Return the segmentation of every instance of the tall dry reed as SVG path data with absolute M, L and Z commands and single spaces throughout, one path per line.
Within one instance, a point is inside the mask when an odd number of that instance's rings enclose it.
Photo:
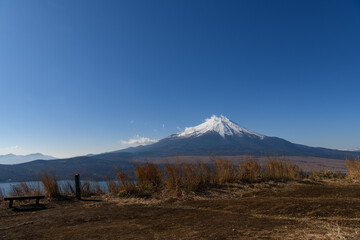
M 146 186 L 150 186 L 154 188 L 154 190 L 155 190 L 161 186 L 163 179 L 163 175 L 161 170 L 157 165 L 150 163 L 145 164 L 147 165 L 141 166 L 136 166 L 135 169 L 135 173 L 137 178 L 138 184 Z
M 40 181 L 41 181 L 44 187 L 46 194 L 47 197 L 60 197 L 61 195 L 60 190 L 57 179 L 56 175 L 54 173 L 50 175 L 44 171 L 43 171 L 40 177 Z
M 286 162 L 284 159 L 274 158 L 270 158 L 266 161 L 265 168 L 265 177 L 269 180 L 280 181 L 299 180 L 303 178 L 304 178 L 304 176 L 303 172 L 297 165 Z
M 67 181 L 63 181 L 60 187 L 60 190 L 61 194 L 69 196 L 70 195 L 74 195 L 76 194 L 75 185 L 74 181 L 68 180 Z
M 182 164 L 170 165 L 168 164 L 165 168 L 164 182 L 163 187 L 167 192 L 171 192 L 178 196 L 182 195 L 184 193 L 195 192 L 204 186 L 208 186 L 214 182 L 212 170 L 206 164 L 199 162 L 195 164 Z
M 346 159 L 346 163 L 348 175 L 348 178 L 352 179 L 356 179 L 359 180 L 360 178 L 360 158 L 358 157 L 357 157 L 353 159 L 348 158 Z
M 234 165 L 231 161 L 221 159 L 217 159 L 213 164 L 213 177 L 214 183 L 220 184 L 229 183 L 236 181 L 238 178 L 238 174 Z
M 152 187 L 140 185 L 141 184 L 136 184 L 134 180 L 126 173 L 118 170 L 117 168 L 116 171 L 116 175 L 117 179 L 115 180 L 108 180 L 107 183 L 108 191 L 113 195 L 114 195 L 122 197 L 148 197 L 152 195 L 153 189 Z
M 200 186 L 201 185 L 208 185 L 212 183 L 213 181 L 213 175 L 211 169 L 206 164 L 201 162 L 197 162 L 198 176 Z
M 240 162 L 239 166 L 240 170 L 240 180 L 246 182 L 256 182 L 261 180 L 262 173 L 262 169 L 260 164 L 256 158 L 249 156 L 245 156 L 245 162 Z
M 169 190 L 179 195 L 180 194 L 181 194 L 183 187 L 183 170 L 181 164 L 173 165 L 169 165 L 165 166 L 165 183 L 164 185 L 166 190 Z

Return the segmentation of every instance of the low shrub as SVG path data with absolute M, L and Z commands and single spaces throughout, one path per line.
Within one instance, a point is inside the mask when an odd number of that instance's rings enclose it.
M 313 171 L 309 177 L 309 179 L 317 181 L 319 180 L 328 179 L 334 179 L 343 178 L 344 176 L 342 174 L 333 172 L 334 171 L 326 170 L 323 170 L 319 171 Z
M 153 186 L 149 185 L 131 185 L 133 186 L 128 186 L 121 189 L 120 190 L 117 194 L 120 197 L 137 197 L 144 198 L 151 197 L 154 192 L 154 190 Z

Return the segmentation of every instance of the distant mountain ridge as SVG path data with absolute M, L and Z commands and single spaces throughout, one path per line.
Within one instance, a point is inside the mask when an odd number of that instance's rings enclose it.
M 344 151 L 315 147 L 311 147 L 299 144 L 292 143 L 286 140 L 280 138 L 267 136 L 247 129 L 230 120 L 224 116 L 213 116 L 207 119 L 202 123 L 194 127 L 187 127 L 184 131 L 162 139 L 156 143 L 150 145 L 134 147 L 121 150 L 116 152 L 130 152 L 140 157 L 147 156 L 163 156 L 186 155 L 241 155 L 245 154 L 254 155 L 279 155 L 302 156 L 309 156 L 344 159 L 346 155 L 350 155 L 354 153 L 350 151 Z
M 18 155 L 12 154 L 0 155 L 0 164 L 16 164 L 23 163 L 36 160 L 50 160 L 55 159 L 57 158 L 48 155 L 44 155 L 40 153 L 31 153 L 33 154 L 23 155 Z

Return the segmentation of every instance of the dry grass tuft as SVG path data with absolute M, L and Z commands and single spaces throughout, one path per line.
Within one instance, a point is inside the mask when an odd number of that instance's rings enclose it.
M 29 183 L 23 182 L 17 184 L 11 185 L 10 195 L 13 196 L 22 196 L 37 195 L 41 195 L 42 193 L 40 185 L 35 183 Z
M 116 170 L 116 174 L 117 178 L 116 181 L 112 180 L 108 180 L 107 183 L 108 190 L 110 194 L 121 197 L 150 197 L 153 192 L 153 188 L 152 188 L 148 186 L 140 185 L 135 184 L 135 182 L 128 174 L 117 169 Z
M 110 179 L 108 179 L 107 183 L 107 187 L 110 194 L 114 195 L 118 195 L 120 191 L 121 191 L 131 188 L 135 185 L 135 183 L 130 176 L 126 173 L 119 170 L 117 169 L 119 168 L 115 168 L 116 174 L 116 180 Z
M 221 184 L 235 182 L 238 178 L 238 176 L 234 166 L 232 162 L 227 160 L 220 159 L 216 159 L 213 165 L 213 170 L 214 182 L 218 184 Z
M 119 189 L 118 185 L 116 181 L 112 179 L 108 179 L 106 182 L 107 188 L 109 193 L 113 195 L 116 195 L 118 193 Z
M 212 170 L 205 164 L 200 162 L 195 163 L 197 164 L 188 164 L 166 165 L 165 170 L 164 182 L 163 186 L 166 192 L 171 192 L 178 197 L 184 193 L 194 192 L 198 191 L 201 187 L 210 185 L 214 182 Z
M 245 156 L 245 162 L 241 162 L 240 165 L 240 177 L 241 181 L 248 182 L 257 182 L 261 180 L 262 174 L 262 169 L 260 163 L 254 158 L 249 156 Z
M 319 171 L 312 171 L 311 176 L 310 174 L 309 179 L 316 181 L 318 181 L 326 179 L 337 179 L 344 178 L 344 175 L 340 173 L 338 173 L 328 170 L 323 170 Z
M 105 194 L 105 190 L 98 184 L 100 183 L 92 182 L 87 180 L 83 180 L 82 182 L 81 180 L 81 195 L 84 196 L 88 196 L 101 195 Z
M 183 190 L 187 192 L 193 192 L 197 191 L 200 185 L 199 170 L 195 164 L 183 164 L 182 167 L 182 173 L 183 171 L 182 178 L 182 184 Z
M 198 176 L 199 184 L 202 185 L 208 185 L 212 183 L 213 182 L 212 175 L 213 177 L 211 169 L 205 164 L 201 162 L 197 162 Z
M 323 232 L 324 233 L 319 233 L 303 230 L 302 233 L 295 237 L 290 235 L 290 239 L 298 238 L 305 239 L 312 239 L 317 240 L 315 239 L 344 240 L 348 240 L 352 239 L 355 240 L 360 238 L 360 233 L 357 228 L 346 227 L 344 226 L 340 226 L 338 222 L 332 223 L 334 222 L 313 222 L 311 226 L 311 228 L 316 228 Z
M 47 197 L 52 197 L 56 198 L 61 196 L 60 189 L 58 184 L 56 175 L 54 174 L 50 175 L 44 171 L 43 171 L 40 177 L 40 181 L 41 181 L 44 187 L 46 194 Z
M 161 170 L 157 165 L 150 163 L 145 164 L 147 165 L 141 166 L 136 166 L 135 169 L 135 173 L 139 184 L 145 186 L 150 186 L 155 189 L 153 190 L 155 191 L 159 188 L 162 183 L 163 179 L 163 175 Z
M 274 158 L 269 158 L 266 163 L 265 166 L 265 177 L 269 180 L 280 181 L 299 180 L 304 178 L 304 176 L 303 172 L 297 165 L 291 164 L 282 159 Z
M 348 178 L 353 179 L 359 180 L 360 178 L 360 158 L 358 157 L 357 157 L 353 159 L 346 159 L 346 163 L 348 174 Z
M 183 173 L 182 166 L 179 164 L 175 165 L 167 165 L 165 168 L 165 186 L 166 190 L 169 190 L 177 194 L 178 195 L 182 192 L 183 184 Z
M 76 194 L 75 185 L 74 181 L 66 180 L 68 181 L 64 181 L 61 185 L 61 192 L 63 195 L 67 195 L 67 196 L 71 195 L 75 195 Z

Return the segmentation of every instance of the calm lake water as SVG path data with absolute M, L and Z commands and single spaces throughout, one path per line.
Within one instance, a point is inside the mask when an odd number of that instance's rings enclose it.
M 4 195 L 8 195 L 11 189 L 11 186 L 14 185 L 21 183 L 19 182 L 11 182 L 9 183 L 0 183 L 0 189 L 6 194 Z M 107 192 L 107 188 L 106 181 L 100 181 L 98 182 L 90 182 L 90 184 L 99 184 L 100 187 L 106 192 Z M 43 189 L 43 186 L 41 182 L 39 181 L 34 181 L 30 182 L 25 182 L 28 184 L 32 186 L 37 186 L 41 189 Z M 63 181 L 58 181 L 59 186 L 62 186 L 68 182 L 70 182 L 66 180 L 61 180 Z M 75 185 L 74 181 L 72 181 L 73 185 Z

